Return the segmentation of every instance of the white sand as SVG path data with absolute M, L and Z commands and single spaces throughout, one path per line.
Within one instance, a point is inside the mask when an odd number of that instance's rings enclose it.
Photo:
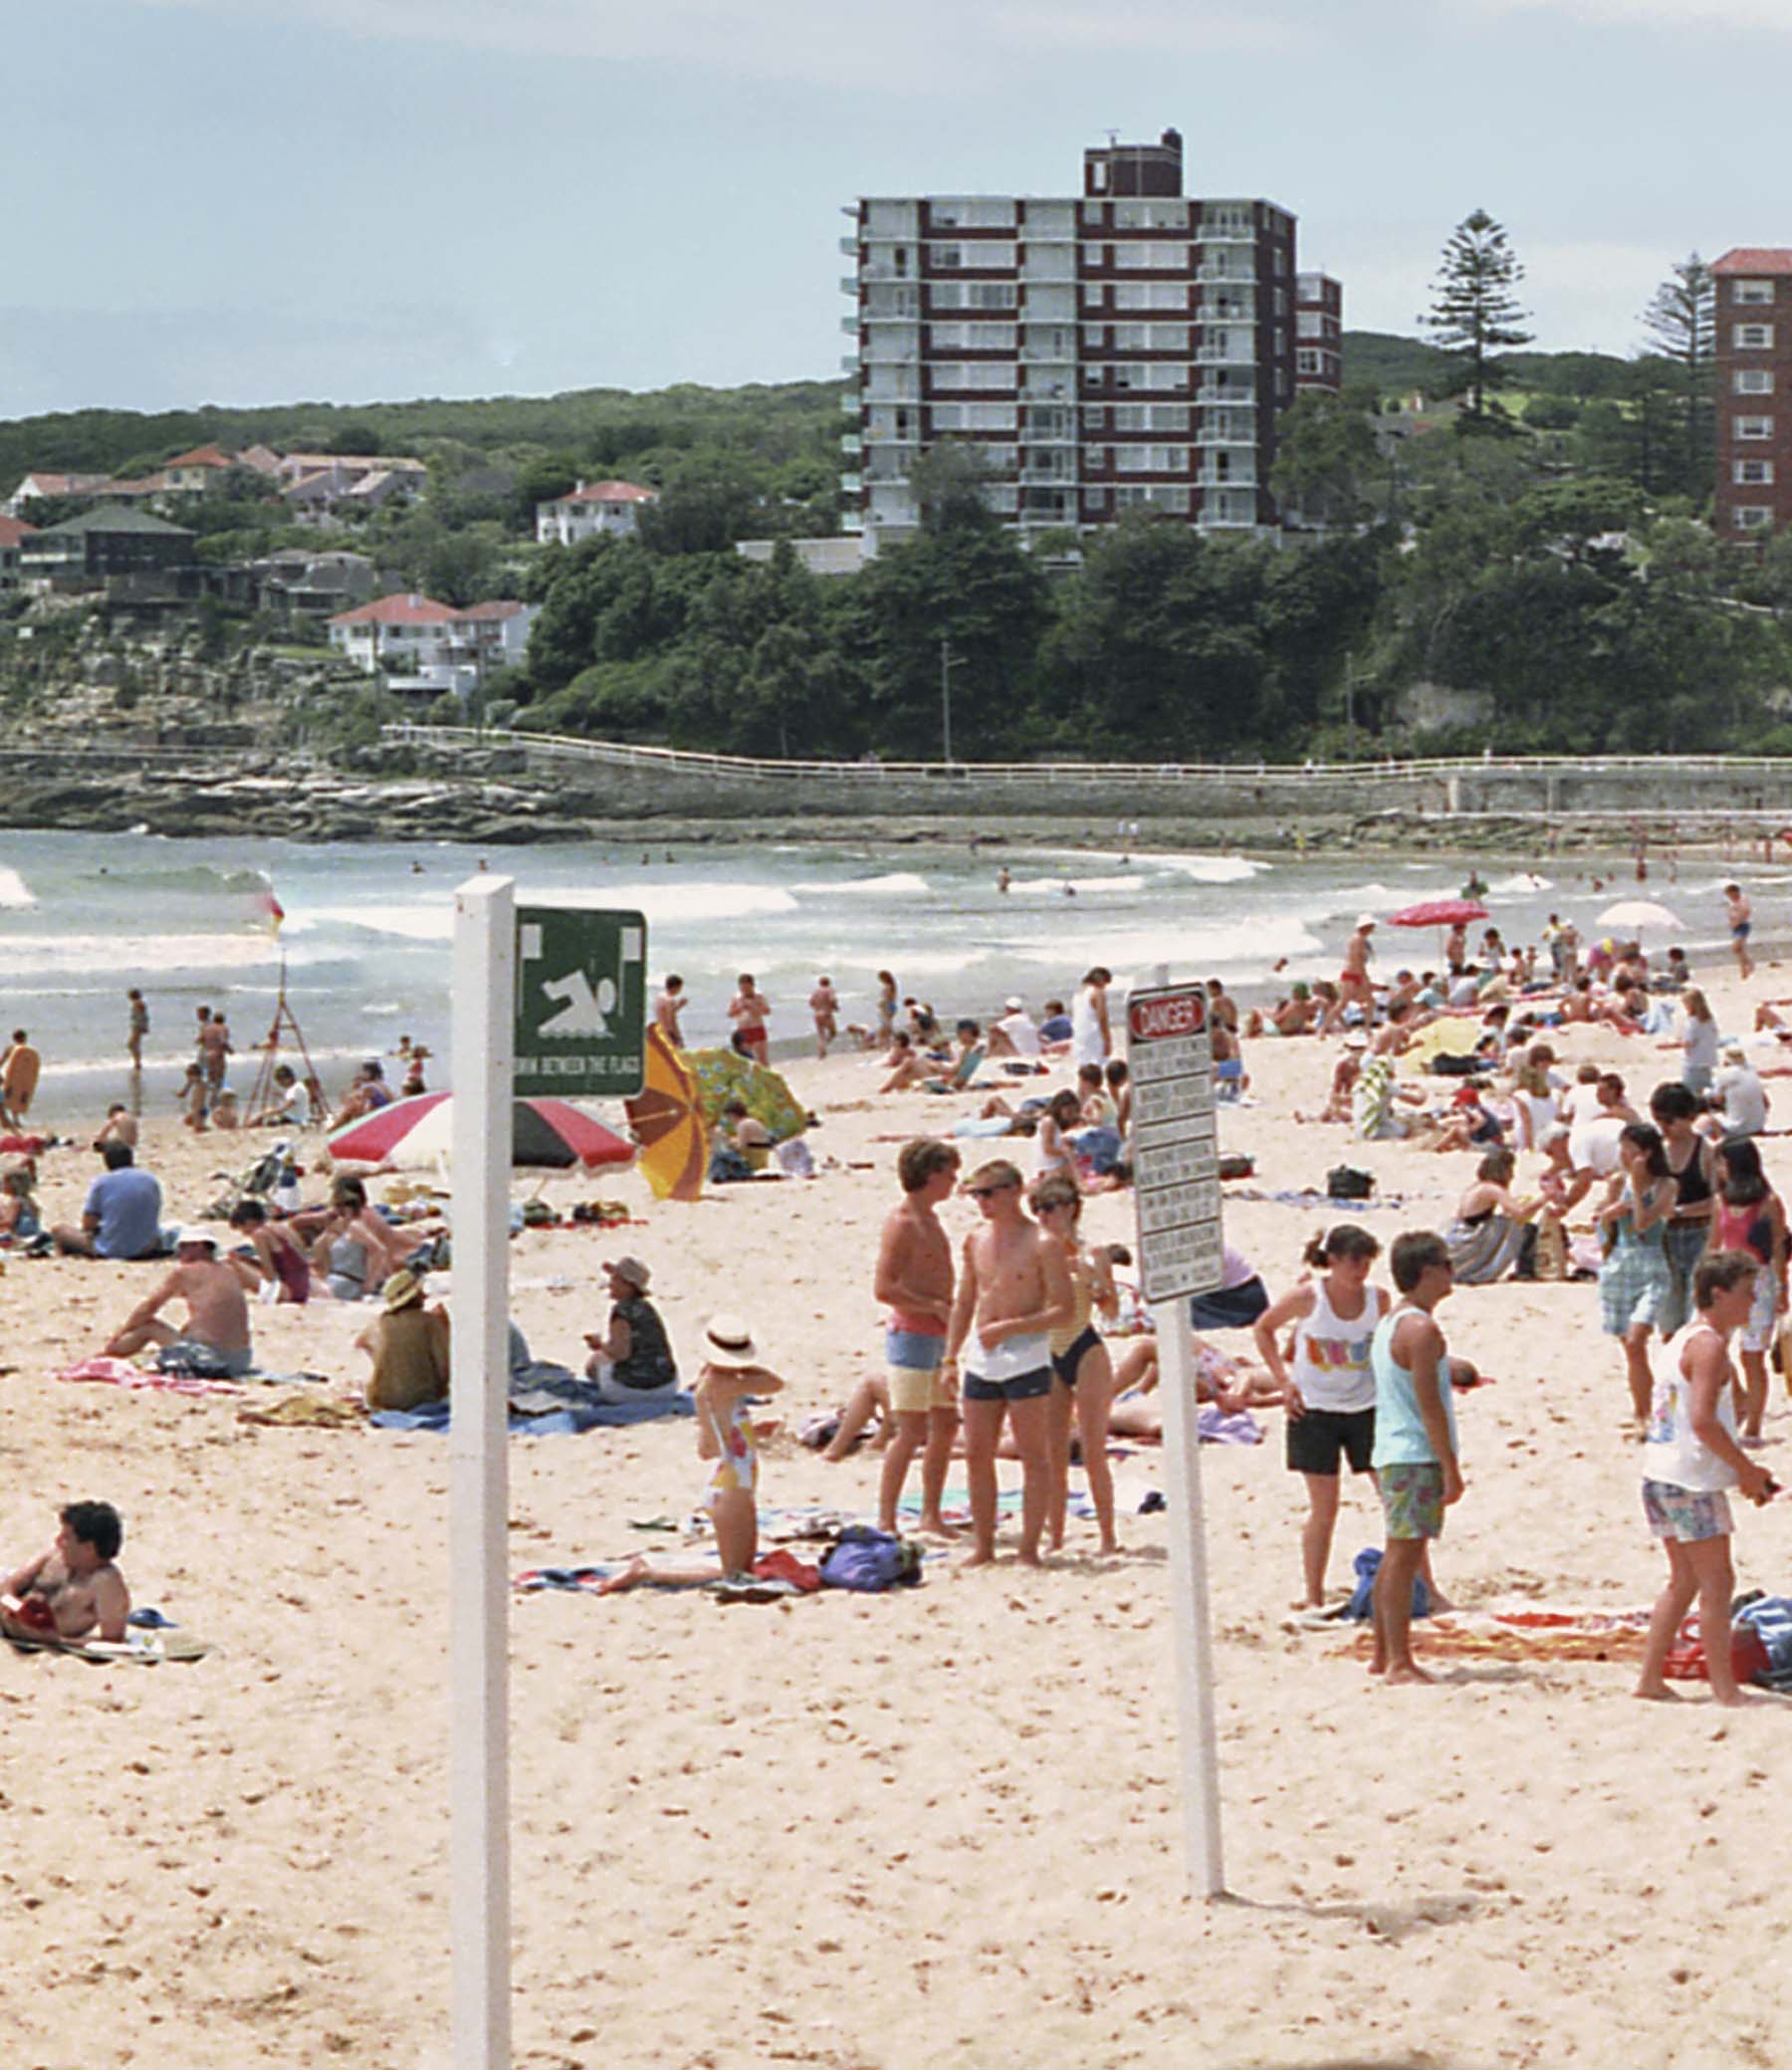
M 1162 1515 L 1124 1519 L 1125 1557 L 1094 1561 L 1092 1524 L 1047 1571 L 932 1569 L 918 1591 L 728 1608 L 700 1595 L 531 1596 L 515 1602 L 516 2061 L 531 2066 L 1318 2064 L 1774 2063 L 1787 1992 L 1775 1808 L 1792 1717 L 1632 1702 L 1630 1666 L 1454 1664 L 1434 1690 L 1381 1690 L 1338 1638 L 1280 1628 L 1298 1584 L 1299 1495 L 1273 1414 L 1261 1449 L 1205 1451 L 1231 1905 L 1184 1901 Z M 10 2065 L 436 2064 L 446 2062 L 445 1440 L 244 1426 L 238 1405 L 57 1383 L 53 1369 L 101 1340 L 154 1268 L 10 1261 L 0 1283 L 7 1409 L 0 1556 L 10 1563 L 47 1543 L 60 1501 L 95 1495 L 119 1504 L 133 1593 L 217 1644 L 207 1661 L 148 1672 L 0 1652 L 7 1734 L 3 2062 Z M 747 1311 L 790 1382 L 785 1421 L 839 1399 L 879 1354 L 869 1275 L 877 1226 L 896 1190 L 881 1132 L 942 1123 L 968 1101 L 870 1100 L 871 1072 L 843 1059 L 789 1073 L 824 1115 L 815 1150 L 876 1166 L 655 1207 L 633 1174 L 548 1189 L 630 1199 L 646 1228 L 526 1234 L 513 1249 L 517 1313 L 539 1354 L 571 1362 L 604 1313 L 596 1262 L 638 1251 L 686 1357 L 709 1310 Z M 1457 1292 L 1441 1313 L 1454 1342 L 1498 1378 L 1461 1404 L 1467 1490 L 1438 1554 L 1441 1577 L 1467 1605 L 1508 1594 L 1627 1607 L 1654 1596 L 1662 1563 L 1642 1523 L 1618 1349 L 1600 1336 L 1591 1285 L 1504 1285 Z M 569 1564 L 658 1546 L 627 1520 L 697 1506 L 704 1483 L 690 1422 L 512 1444 L 514 1565 Z M 1443 1221 L 1473 1160 L 1367 1145 L 1281 1117 L 1320 1096 L 1330 1047 L 1261 1042 L 1247 1056 L 1263 1103 L 1226 1116 L 1226 1145 L 1256 1153 L 1262 1187 L 1311 1185 L 1344 1156 L 1416 1200 L 1357 1216 L 1383 1236 Z M 347 1345 L 366 1310 L 255 1310 L 264 1360 L 353 1376 Z M 875 1456 L 833 1468 L 782 1439 L 767 1448 L 765 1501 L 871 1507 Z M 1320 1212 L 1239 1202 L 1228 1229 L 1284 1287 Z M 155 1130 L 148 1155 L 184 1215 L 243 1146 Z M 1740 1584 L 1792 1588 L 1792 1507 L 1739 1511 Z M 1579 1035 L 1563 1048 L 1613 1057 L 1640 1096 L 1677 1062 L 1641 1042 Z M 1332 1577 L 1380 1530 L 1363 1487 L 1347 1492 Z M 48 1206 L 73 1214 L 95 1160 L 72 1150 L 48 1159 Z M 1100 1198 L 1085 1219 L 1095 1238 L 1130 1236 L 1130 1200 Z M 1121 1487 L 1163 1479 L 1150 1452 L 1119 1464 Z M 1769 1463 L 1786 1459 L 1787 1409 L 1775 1396 Z M 1741 1020 L 1738 989 L 1717 985 L 1720 1020 Z

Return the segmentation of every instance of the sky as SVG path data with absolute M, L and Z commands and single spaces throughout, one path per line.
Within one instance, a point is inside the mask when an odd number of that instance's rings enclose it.
M 1527 271 L 1522 294 L 1540 349 L 1637 350 L 1640 310 L 1677 260 L 1741 244 L 1792 244 L 1792 162 L 1771 148 L 1772 116 L 1746 84 L 1783 78 L 1792 53 L 1792 0 L 12 0 L 4 40 L 11 90 L 0 138 L 7 221 L 0 285 L 0 417 L 83 408 L 456 396 L 834 377 L 845 349 L 841 206 L 860 194 L 1077 193 L 1084 147 L 1182 129 L 1191 194 L 1266 196 L 1297 214 L 1299 262 L 1343 279 L 1346 327 L 1417 335 L 1444 239 L 1476 206 L 1500 219 Z

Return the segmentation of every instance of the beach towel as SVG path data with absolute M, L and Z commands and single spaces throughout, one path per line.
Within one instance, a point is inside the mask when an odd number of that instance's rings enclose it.
M 251 1406 L 238 1410 L 237 1421 L 245 1424 L 274 1427 L 328 1428 L 359 1427 L 367 1418 L 363 1403 L 338 1396 L 300 1394 L 289 1396 L 267 1407 Z
M 1651 1612 L 1645 1608 L 1621 1610 L 1526 1609 L 1441 1612 L 1427 1622 L 1425 1652 L 1514 1663 L 1547 1664 L 1553 1662 L 1629 1662 L 1642 1660 Z M 1372 1635 L 1364 1631 L 1356 1636 L 1351 1650 L 1364 1657 L 1372 1651 Z
M 99 1354 L 57 1372 L 54 1377 L 61 1380 L 100 1382 L 132 1390 L 171 1392 L 186 1395 L 214 1395 L 239 1396 L 244 1390 L 238 1383 L 146 1370 L 126 1360 Z
M 209 1645 L 188 1632 L 170 1627 L 128 1630 L 124 1641 L 109 1642 L 96 1639 L 72 1642 L 52 1637 L 21 1636 L 7 1631 L 4 1638 L 16 1651 L 53 1653 L 98 1665 L 127 1665 L 152 1666 L 203 1659 L 210 1651 Z
M 1201 1404 L 1198 1414 L 1198 1434 L 1201 1442 L 1228 1445 L 1256 1445 L 1262 1443 L 1264 1435 L 1262 1428 L 1247 1410 L 1228 1415 L 1215 1403 Z
M 651 1397 L 639 1403 L 608 1403 L 597 1400 L 593 1388 L 590 1398 L 542 1414 L 510 1415 L 509 1427 L 512 1434 L 543 1435 L 580 1434 L 596 1428 L 626 1427 L 666 1417 L 687 1417 L 695 1414 L 694 1396 L 687 1392 Z M 447 1433 L 450 1421 L 449 1403 L 445 1400 L 405 1411 L 387 1410 L 373 1412 L 368 1419 L 370 1425 L 389 1430 Z

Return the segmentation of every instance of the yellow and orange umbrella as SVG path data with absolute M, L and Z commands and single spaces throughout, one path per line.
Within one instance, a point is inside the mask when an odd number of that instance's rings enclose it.
M 694 1201 L 700 1197 L 708 1166 L 709 1140 L 698 1084 L 682 1058 L 655 1023 L 647 1030 L 643 1092 L 623 1104 L 639 1148 L 638 1164 L 657 1200 Z

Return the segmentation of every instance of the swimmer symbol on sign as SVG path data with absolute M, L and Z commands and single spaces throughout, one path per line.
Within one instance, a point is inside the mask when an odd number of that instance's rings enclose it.
M 539 1026 L 538 1035 L 547 1037 L 607 1036 L 609 1015 L 615 1011 L 618 996 L 615 983 L 607 977 L 600 980 L 594 996 L 585 970 L 576 969 L 564 977 L 542 985 L 541 989 L 548 998 L 561 1003 L 560 1011 Z

